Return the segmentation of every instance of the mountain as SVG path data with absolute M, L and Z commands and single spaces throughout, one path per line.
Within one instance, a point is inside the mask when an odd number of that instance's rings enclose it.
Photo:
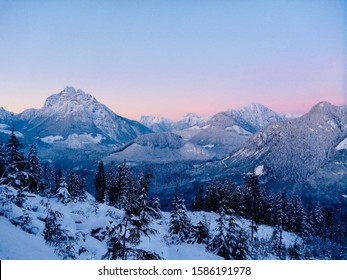
M 123 147 L 111 153 L 104 161 L 107 162 L 113 161 L 120 162 L 124 161 L 138 163 L 159 163 L 179 161 L 190 160 L 207 160 L 213 157 L 214 154 L 203 148 L 186 141 L 181 137 L 171 132 L 159 132 L 142 135 L 130 142 Z
M 72 87 L 66 87 L 62 92 L 48 97 L 44 105 L 41 109 L 29 109 L 18 115 L 19 122 L 23 124 L 21 128 L 27 134 L 35 137 L 48 144 L 57 144 L 77 149 L 85 147 L 86 144 L 94 144 L 103 143 L 112 144 L 120 146 L 135 138 L 140 135 L 151 132 L 151 130 L 137 122 L 125 118 L 117 115 L 104 105 L 100 103 L 92 96 L 84 92 L 80 89 L 76 90 Z
M 2 107 L 0 107 L 0 121 L 6 121 L 12 119 L 14 115 L 15 114 L 6 110 Z
M 314 195 L 321 195 L 318 186 L 331 186 L 330 194 L 332 192 L 339 197 L 347 193 L 347 160 L 345 146 L 347 131 L 347 106 L 335 106 L 326 102 L 321 102 L 315 106 L 306 114 L 301 117 L 282 122 L 274 122 L 253 135 L 228 157 L 214 166 L 214 171 L 210 169 L 210 173 L 222 176 L 233 176 L 237 180 L 241 180 L 244 175 L 255 167 L 261 167 L 264 171 L 262 179 L 268 186 L 272 186 L 278 190 L 284 189 L 296 192 L 305 192 Z
M 170 120 L 162 117 L 146 116 L 141 116 L 139 122 L 145 126 L 149 128 L 154 132 L 163 132 L 171 130 L 172 124 L 174 123 Z
M 200 122 L 199 125 L 195 125 L 175 132 L 196 145 L 211 149 L 220 159 L 239 147 L 243 143 L 254 133 L 270 124 L 270 123 L 280 121 L 285 121 L 285 118 L 266 107 L 260 104 L 252 103 L 238 110 L 231 110 L 224 112 L 220 112 L 205 120 Z
M 210 117 L 202 117 L 194 113 L 188 113 L 183 119 L 173 123 L 171 128 L 173 131 L 177 131 L 189 128 L 195 126 L 200 126 L 204 124 L 209 118 Z

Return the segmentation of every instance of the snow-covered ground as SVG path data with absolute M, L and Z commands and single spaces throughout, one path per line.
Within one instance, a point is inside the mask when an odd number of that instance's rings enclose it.
M 4 194 L 4 190 L 5 186 L 0 186 L 0 259 L 4 260 L 8 259 L 15 260 L 43 260 L 48 259 L 50 260 L 59 259 L 59 256 L 54 253 L 54 249 L 46 244 L 44 238 L 43 233 L 45 226 L 44 220 L 47 215 L 47 203 L 52 210 L 57 210 L 63 214 L 63 218 L 61 222 L 61 227 L 68 230 L 72 236 L 80 236 L 75 248 L 77 253 L 76 257 L 83 260 L 94 259 L 101 259 L 107 250 L 106 240 L 101 241 L 92 236 L 92 231 L 99 228 L 106 229 L 111 223 L 116 223 L 122 219 L 123 211 L 104 204 L 98 204 L 97 208 L 94 199 L 89 195 L 87 202 L 71 202 L 66 205 L 64 205 L 55 198 L 48 199 L 37 195 L 30 194 L 25 203 L 23 208 L 17 206 L 13 203 L 5 203 Z M 170 213 L 164 211 L 163 218 L 153 222 L 152 227 L 158 231 L 157 235 L 151 236 L 151 238 L 143 237 L 139 248 L 156 253 L 164 259 L 174 260 L 187 259 L 196 260 L 200 259 L 204 260 L 221 259 L 221 257 L 206 251 L 206 247 L 202 244 L 190 244 L 184 243 L 180 245 L 172 245 L 165 241 L 165 236 L 168 232 L 168 226 L 170 218 Z M 187 212 L 193 224 L 203 221 L 209 226 L 211 235 L 215 234 L 217 214 L 206 212 Z M 31 234 L 25 231 L 18 225 L 14 225 L 13 221 L 18 221 L 18 217 L 22 216 L 25 213 L 32 218 L 30 227 Z M 274 228 L 267 226 L 260 226 L 258 232 L 259 239 L 263 238 L 270 239 Z M 294 243 L 297 237 L 295 234 L 284 232 L 283 237 L 284 244 L 288 246 Z M 245 230 L 249 230 L 249 221 L 238 217 L 238 222 Z M 6 195 L 16 195 L 16 190 L 6 187 L 10 192 Z

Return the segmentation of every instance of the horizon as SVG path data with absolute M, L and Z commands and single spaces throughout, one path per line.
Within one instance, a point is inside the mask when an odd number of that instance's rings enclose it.
M 120 1 L 98 3 L 92 0 L 47 2 L 35 1 L 17 2 L 0 0 L 0 53 L 1 69 L 0 92 L 2 99 L 0 106 L 17 114 L 29 108 L 41 109 L 47 96 L 60 92 L 65 85 L 71 84 L 91 94 L 118 115 L 137 120 L 144 114 L 178 121 L 190 112 L 203 116 L 210 116 L 216 113 L 243 107 L 252 102 L 262 104 L 279 114 L 301 115 L 308 112 L 313 106 L 322 101 L 327 101 L 337 106 L 347 104 L 347 2 L 342 0 L 320 1 L 266 1 L 249 3 L 238 1 L 201 1 L 198 6 L 192 1 L 180 1 L 161 3 L 154 1 Z

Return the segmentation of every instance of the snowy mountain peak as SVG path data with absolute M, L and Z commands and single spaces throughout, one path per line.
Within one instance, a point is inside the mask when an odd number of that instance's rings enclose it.
M 99 102 L 91 95 L 86 93 L 82 90 L 77 90 L 73 87 L 67 87 L 59 93 L 48 96 L 44 105 L 41 109 L 30 109 L 25 111 L 20 115 L 20 119 L 27 121 L 31 124 L 30 129 L 37 131 L 37 135 L 42 139 L 56 137 L 52 139 L 69 139 L 77 135 L 80 141 L 85 142 L 85 134 L 93 138 L 92 143 L 98 135 L 103 139 L 112 143 L 119 144 L 125 143 L 145 133 L 151 132 L 151 130 L 145 127 L 138 122 L 132 121 L 117 115 L 104 105 Z
M 313 107 L 310 111 L 310 113 L 323 113 L 325 114 L 334 110 L 335 110 L 336 107 L 330 103 L 325 101 L 321 102 L 320 102 Z
M 173 122 L 170 120 L 162 117 L 150 116 L 141 116 L 139 122 L 145 126 L 151 129 L 155 132 L 159 132 L 168 131 L 170 130 Z
M 257 130 L 267 126 L 269 124 L 274 122 L 281 121 L 285 120 L 285 117 L 282 116 L 273 111 L 265 106 L 261 104 L 255 103 L 251 103 L 248 105 L 243 107 L 239 110 L 237 111 L 233 111 L 235 115 L 250 124 Z
M 0 120 L 6 120 L 14 116 L 14 113 L 10 112 L 6 110 L 2 107 L 0 107 Z
M 44 108 L 52 108 L 56 111 L 61 111 L 62 109 L 66 110 L 70 112 L 83 109 L 83 107 L 90 105 L 93 102 L 95 106 L 98 103 L 94 97 L 90 95 L 79 89 L 76 91 L 74 87 L 66 87 L 64 90 L 57 94 L 52 95 L 45 100 Z

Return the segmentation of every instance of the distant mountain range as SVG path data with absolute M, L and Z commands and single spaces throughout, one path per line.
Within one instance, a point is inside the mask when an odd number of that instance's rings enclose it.
M 140 117 L 139 122 L 122 117 L 116 114 L 89 94 L 71 87 L 66 87 L 62 92 L 49 96 L 41 109 L 29 109 L 19 114 L 11 113 L 0 107 L 0 142 L 6 142 L 13 126 L 21 142 L 27 147 L 30 143 L 37 142 L 40 158 L 51 161 L 62 166 L 91 169 L 95 168 L 98 160 L 121 162 L 125 160 L 132 165 L 147 165 L 156 173 L 157 183 L 169 188 L 175 186 L 179 177 L 180 184 L 188 186 L 195 182 L 208 181 L 218 179 L 227 179 L 243 183 L 245 175 L 253 169 L 261 170 L 260 177 L 263 183 L 274 189 L 289 189 L 297 193 L 301 193 L 326 196 L 330 200 L 346 199 L 347 191 L 347 106 L 335 106 L 326 102 L 322 102 L 313 107 L 308 113 L 302 116 L 281 115 L 260 104 L 252 103 L 240 109 L 221 112 L 209 117 L 200 117 L 195 114 L 189 114 L 180 121 L 174 122 L 167 119 L 149 116 Z M 171 176 L 177 179 L 170 181 Z
M 0 107 L 0 139 L 6 140 L 13 126 L 25 145 L 35 142 L 39 145 L 41 155 L 48 160 L 64 162 L 67 157 L 75 163 L 85 163 L 89 159 L 95 161 L 101 158 L 116 160 L 126 159 L 130 162 L 168 162 L 182 160 L 204 160 L 222 157 L 238 147 L 255 132 L 272 122 L 285 120 L 286 118 L 259 104 L 251 104 L 239 110 L 233 110 L 222 112 L 210 117 L 201 117 L 192 113 L 187 114 L 183 119 L 176 122 L 163 118 L 148 116 L 141 117 L 139 122 L 122 117 L 116 114 L 104 105 L 98 102 L 93 96 L 73 87 L 67 87 L 61 92 L 48 97 L 42 108 L 38 109 L 29 109 L 19 114 L 11 113 Z M 176 148 L 178 140 L 180 147 Z

